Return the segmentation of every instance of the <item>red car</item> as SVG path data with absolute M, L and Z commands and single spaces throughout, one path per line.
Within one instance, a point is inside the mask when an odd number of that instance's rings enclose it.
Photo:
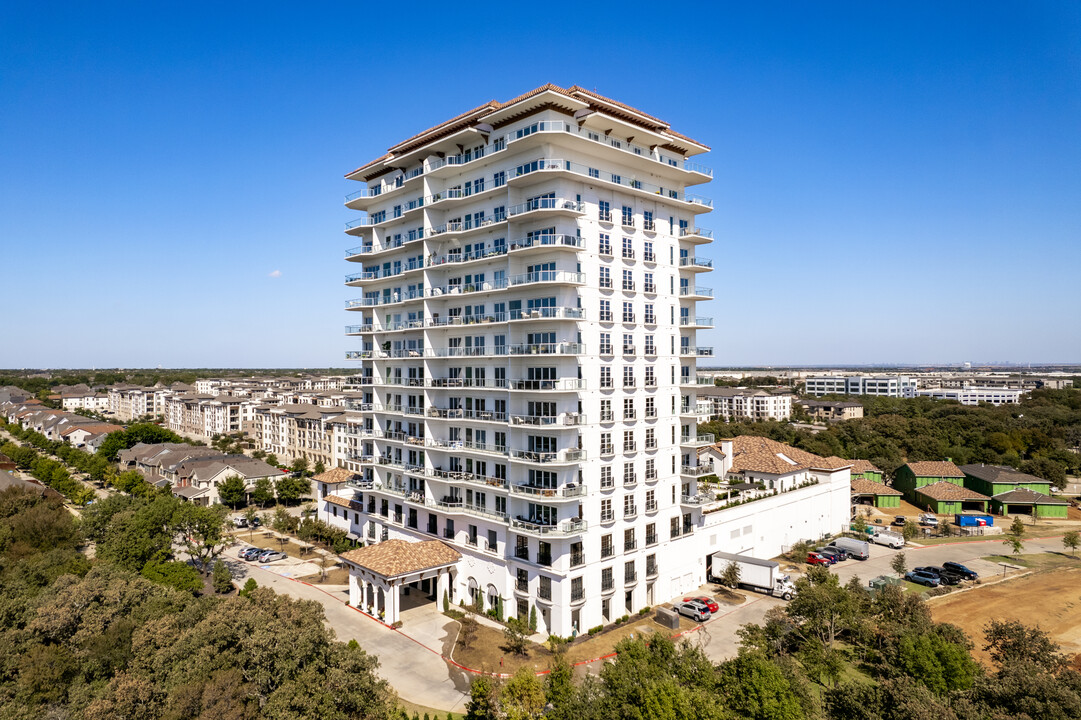
M 832 564 L 831 560 L 820 554 L 815 552 L 809 552 L 805 562 L 810 565 L 821 565 L 828 566 Z
M 711 597 L 705 596 L 701 596 L 697 597 L 687 597 L 682 600 L 685 602 L 690 602 L 692 601 L 700 603 L 706 606 L 711 613 L 717 613 L 719 610 L 719 606 Z

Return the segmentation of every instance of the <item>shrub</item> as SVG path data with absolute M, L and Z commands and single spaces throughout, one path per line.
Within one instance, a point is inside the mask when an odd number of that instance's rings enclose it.
M 596 634 L 600 632 L 604 629 L 604 625 L 602 624 L 588 630 L 588 634 L 591 636 Z
M 638 615 L 643 616 L 649 613 L 651 609 L 650 606 L 645 606 L 638 611 Z

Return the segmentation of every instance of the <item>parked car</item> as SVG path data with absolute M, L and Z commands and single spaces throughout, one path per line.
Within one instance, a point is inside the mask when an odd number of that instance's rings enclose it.
M 934 528 L 939 526 L 939 520 L 935 515 L 927 513 L 919 515 L 919 524 L 925 526 Z
M 848 559 L 848 555 L 843 549 L 830 546 L 817 548 L 815 552 L 833 557 L 837 563 Z
M 697 597 L 688 597 L 683 599 L 684 602 L 697 602 L 707 607 L 711 614 L 719 611 L 719 606 L 713 598 L 706 596 L 699 596 Z
M 932 566 L 916 567 L 914 571 L 924 572 L 938 578 L 941 585 L 951 586 L 960 584 L 964 580 L 959 575 L 946 571 L 941 568 Z
M 859 540 L 841 537 L 830 543 L 829 547 L 839 548 L 845 551 L 846 555 L 861 560 L 867 560 L 870 556 L 870 544 L 865 540 Z
M 252 560 L 264 551 L 263 549 L 255 547 L 250 547 L 240 551 L 237 556 L 243 560 Z
M 876 544 L 884 545 L 893 549 L 900 549 L 904 547 L 905 543 L 903 536 L 896 533 L 884 531 L 879 531 L 870 536 L 870 541 Z
M 959 576 L 966 580 L 976 580 L 980 577 L 976 572 L 959 563 L 948 561 L 941 564 L 943 569 Z
M 676 605 L 676 609 L 679 614 L 690 618 L 699 622 L 703 622 L 712 616 L 707 606 L 693 601 L 686 601 Z
M 912 570 L 905 574 L 905 579 L 911 582 L 929 587 L 938 587 L 940 583 L 938 577 L 929 573 L 919 570 Z
M 259 555 L 259 563 L 268 563 L 287 558 L 287 553 L 272 550 Z
M 238 516 L 233 518 L 233 523 L 236 528 L 244 528 L 248 527 L 248 524 L 246 518 L 242 516 Z
M 895 518 L 890 525 L 894 526 L 904 526 L 907 521 L 907 517 L 898 515 L 900 516 L 895 516 Z
M 810 565 L 821 565 L 828 566 L 833 564 L 832 560 L 826 556 L 815 552 L 809 552 L 805 562 Z

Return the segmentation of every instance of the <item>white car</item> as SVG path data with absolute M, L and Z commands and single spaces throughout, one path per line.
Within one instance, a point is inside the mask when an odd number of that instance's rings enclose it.
M 919 524 L 930 527 L 938 527 L 939 523 L 938 519 L 935 515 L 927 513 L 928 514 L 921 514 L 919 517 Z
M 894 533 L 878 532 L 870 537 L 870 541 L 876 544 L 887 546 L 894 549 L 900 549 L 904 547 L 905 543 L 903 536 Z

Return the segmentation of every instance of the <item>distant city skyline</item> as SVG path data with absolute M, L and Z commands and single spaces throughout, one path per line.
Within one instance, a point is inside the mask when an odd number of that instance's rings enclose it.
M 699 219 L 717 238 L 702 254 L 713 260 L 715 300 L 698 307 L 717 321 L 697 342 L 715 347 L 717 367 L 842 367 L 956 365 L 994 356 L 1016 365 L 1081 362 L 1076 271 L 1081 261 L 1081 137 L 1081 5 L 973 3 L 884 7 L 855 3 L 772 7 L 713 5 L 693 9 L 693 32 L 652 30 L 602 14 L 577 13 L 574 22 L 547 28 L 530 8 L 509 8 L 467 21 L 450 6 L 437 6 L 410 20 L 424 42 L 403 42 L 400 35 L 355 31 L 403 23 L 403 7 L 305 7 L 268 3 L 256 15 L 241 7 L 191 6 L 169 13 L 151 6 L 4 6 L 0 11 L 0 231 L 7 304 L 0 314 L 0 368 L 262 368 L 347 367 L 344 300 L 357 292 L 344 286 L 345 222 L 358 216 L 341 205 L 343 196 L 359 188 L 343 174 L 381 155 L 388 145 L 491 99 L 505 99 L 548 82 L 588 87 L 652 113 L 714 149 L 697 160 L 714 168 L 714 182 L 694 190 L 713 199 L 715 210 Z M 567 52 L 514 53 L 515 48 L 553 47 Z

